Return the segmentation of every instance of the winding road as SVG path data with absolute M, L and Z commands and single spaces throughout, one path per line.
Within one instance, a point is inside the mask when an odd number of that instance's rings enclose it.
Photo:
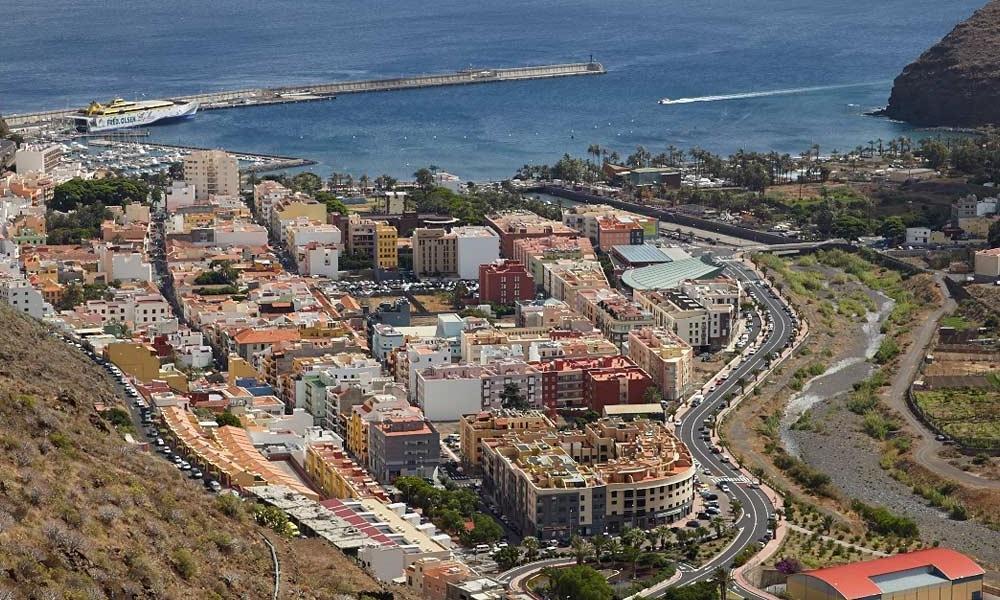
M 721 461 L 722 454 L 712 454 L 713 443 L 702 440 L 698 429 L 706 418 L 714 419 L 715 411 L 725 404 L 724 398 L 731 392 L 738 392 L 738 382 L 745 377 L 753 378 L 753 374 L 763 368 L 767 357 L 771 352 L 780 353 L 795 333 L 791 318 L 781 301 L 771 296 L 768 288 L 759 286 L 759 276 L 735 260 L 727 265 L 727 271 L 744 282 L 748 293 L 757 299 L 771 316 L 771 329 L 756 329 L 767 337 L 753 355 L 745 358 L 715 390 L 705 395 L 704 401 L 683 415 L 677 434 L 691 451 L 693 458 L 699 462 L 702 469 L 708 469 L 714 478 L 733 478 L 734 482 L 729 485 L 731 497 L 741 503 L 743 514 L 733 526 L 738 529 L 737 536 L 729 547 L 705 564 L 695 569 L 683 571 L 675 585 L 683 586 L 710 578 L 718 567 L 730 567 L 735 556 L 748 546 L 754 545 L 768 533 L 768 521 L 774 514 L 774 507 L 763 492 L 747 483 L 736 483 L 745 477 L 738 467 Z M 737 587 L 744 597 L 754 598 L 759 597 L 753 591 Z M 666 590 L 655 590 L 649 597 L 662 596 Z

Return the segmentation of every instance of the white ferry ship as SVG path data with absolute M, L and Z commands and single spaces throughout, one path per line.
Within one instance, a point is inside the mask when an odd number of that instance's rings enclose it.
M 81 110 L 73 117 L 76 130 L 82 132 L 96 132 L 149 125 L 158 122 L 191 117 L 195 115 L 199 107 L 198 102 L 184 102 L 169 100 L 137 101 L 127 101 L 117 97 L 106 105 L 94 101 L 87 107 Z

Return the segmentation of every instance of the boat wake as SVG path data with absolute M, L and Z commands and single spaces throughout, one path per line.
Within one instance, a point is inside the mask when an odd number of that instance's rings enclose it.
M 663 97 L 658 103 L 664 105 L 687 104 L 693 103 L 726 101 L 785 95 L 801 94 L 820 91 L 880 85 L 887 83 L 886 81 L 871 82 L 794 88 L 764 91 L 682 98 L 672 99 Z

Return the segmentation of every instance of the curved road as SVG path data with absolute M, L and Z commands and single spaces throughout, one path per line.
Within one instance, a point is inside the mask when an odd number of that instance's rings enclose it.
M 753 356 L 749 356 L 737 367 L 730 372 L 726 381 L 708 394 L 700 405 L 692 408 L 681 419 L 678 434 L 691 451 L 693 458 L 699 462 L 702 469 L 708 469 L 714 477 L 743 478 L 743 474 L 736 466 L 723 463 L 720 459 L 722 455 L 711 453 L 712 443 L 703 441 L 698 429 L 706 418 L 714 418 L 715 410 L 723 405 L 725 395 L 738 390 L 737 381 L 763 368 L 768 353 L 780 353 L 788 341 L 794 337 L 794 328 L 789 314 L 784 311 L 785 305 L 779 300 L 771 297 L 768 288 L 757 287 L 758 276 L 740 263 L 732 262 L 726 269 L 745 283 L 748 293 L 757 299 L 771 315 L 771 330 L 763 330 L 767 337 Z M 711 577 L 716 568 L 730 566 L 734 557 L 745 547 L 757 544 L 758 540 L 768 533 L 768 519 L 774 515 L 774 508 L 763 492 L 744 483 L 730 483 L 730 496 L 741 503 L 743 515 L 734 525 L 738 530 L 735 540 L 728 548 L 700 568 L 683 572 L 676 584 L 681 586 L 698 582 Z M 749 590 L 740 589 L 741 594 L 747 597 L 757 597 Z M 652 593 L 652 597 L 662 596 L 666 590 Z

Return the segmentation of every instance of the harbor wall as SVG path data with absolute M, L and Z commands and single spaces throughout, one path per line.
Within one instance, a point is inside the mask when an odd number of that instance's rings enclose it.
M 332 82 L 265 88 L 254 88 L 176 96 L 171 98 L 178 101 L 198 101 L 201 105 L 201 110 L 209 110 L 325 100 L 344 94 L 390 91 L 431 87 L 463 85 L 601 74 L 607 72 L 601 63 L 588 62 L 533 66 L 527 67 L 469 69 L 448 73 L 395 78 Z M 50 122 L 73 115 L 77 111 L 63 109 L 9 115 L 4 118 L 10 127 L 26 127 Z

